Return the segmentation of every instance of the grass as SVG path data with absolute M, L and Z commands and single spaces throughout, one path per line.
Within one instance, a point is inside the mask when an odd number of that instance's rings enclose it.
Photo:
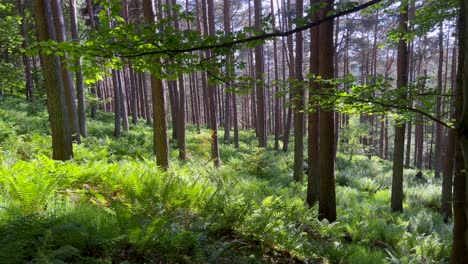
M 449 260 L 452 223 L 445 224 L 437 209 L 440 204 L 440 181 L 416 182 L 412 180 L 413 170 L 405 171 L 405 210 L 403 214 L 390 213 L 391 162 L 356 155 L 351 162 L 346 155 L 338 153 L 336 166 L 338 219 L 333 225 L 316 220 L 317 207 L 309 208 L 304 204 L 306 185 L 292 181 L 292 153 L 273 153 L 271 145 L 267 150 L 257 148 L 253 131 L 240 131 L 240 149 L 234 149 L 232 145 L 219 145 L 223 166 L 219 169 L 212 168 L 209 156 L 210 142 L 209 131 L 204 130 L 199 134 L 189 126 L 187 136 L 188 162 L 178 161 L 175 142 L 171 142 L 171 169 L 167 172 L 157 170 L 151 148 L 151 131 L 142 121 L 119 139 L 112 138 L 112 114 L 99 112 L 97 120 L 89 120 L 89 137 L 80 145 L 74 145 L 75 155 L 73 160 L 61 162 L 51 160 L 50 137 L 46 112 L 41 105 L 29 105 L 16 98 L 3 98 L 0 102 L 0 258 L 3 263 L 443 263 Z

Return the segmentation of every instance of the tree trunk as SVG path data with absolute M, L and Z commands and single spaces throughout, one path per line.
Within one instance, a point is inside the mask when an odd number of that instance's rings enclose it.
M 274 85 L 275 89 L 274 100 L 274 150 L 277 151 L 279 150 L 279 138 L 281 126 L 280 125 L 281 116 L 280 107 L 280 99 L 278 95 L 279 91 L 279 87 L 278 83 L 279 79 L 278 62 L 277 40 L 276 37 L 273 41 L 274 71 L 274 80 L 275 84 Z M 274 32 L 276 29 L 276 21 L 274 7 L 274 1 L 272 0 L 270 2 L 270 10 L 272 18 L 272 28 Z
M 405 128 L 405 124 L 397 124 L 395 128 L 394 149 L 393 166 L 391 200 L 391 207 L 392 211 L 403 211 L 403 173 L 404 151 Z M 397 89 L 399 89 L 400 96 L 404 99 L 406 96 L 406 87 L 408 83 L 408 53 L 406 41 L 401 34 L 398 44 L 397 71 Z M 407 31 L 408 15 L 408 0 L 402 0 L 402 6 L 399 21 L 399 29 L 405 32 Z
M 319 201 L 320 190 L 319 188 L 320 184 L 319 161 L 319 107 L 314 107 L 313 112 L 308 112 L 308 174 L 307 197 L 307 202 L 309 206 L 312 206 Z M 319 71 L 319 27 L 312 27 L 310 31 L 311 38 L 310 49 L 310 74 L 318 75 Z M 319 89 L 318 84 L 313 78 L 310 82 L 309 101 L 309 105 L 314 105 L 313 93 Z M 319 2 L 317 0 L 311 0 L 311 6 Z M 314 21 L 318 19 L 318 14 L 316 14 L 313 19 Z
M 294 108 L 294 167 L 293 174 L 295 181 L 300 182 L 303 180 L 303 167 L 304 159 L 303 155 L 304 147 L 304 97 L 305 93 L 303 85 L 303 71 L 302 67 L 303 59 L 303 40 L 302 31 L 299 31 L 296 35 L 296 49 L 295 72 L 295 79 L 297 82 L 294 86 L 294 102 L 293 100 Z M 296 0 L 296 11 L 297 19 L 302 19 L 303 15 L 303 0 Z
M 130 103 L 132 120 L 132 124 L 136 125 L 138 121 L 138 97 L 137 95 L 138 87 L 136 79 L 136 75 L 134 70 L 131 64 L 130 63 L 128 69 L 130 80 Z
M 149 100 L 149 98 L 153 98 L 152 94 L 148 94 L 152 91 L 148 89 L 147 74 L 148 73 L 142 73 L 143 93 L 144 93 L 145 105 L 145 114 L 147 118 L 146 123 L 147 125 L 152 126 L 153 126 L 153 122 L 151 112 L 152 107 L 151 106 L 151 101 L 153 100 Z M 152 88 L 152 83 L 151 86 Z
M 468 229 L 468 220 L 466 204 L 467 190 L 466 183 L 467 185 L 466 176 L 464 171 L 465 167 L 463 159 L 464 154 L 461 149 L 460 144 L 456 144 L 455 149 L 454 181 L 453 186 L 453 217 L 454 221 L 453 232 L 452 261 L 452 263 L 461 264 L 466 263 L 466 252 L 468 252 L 468 239 L 467 235 Z M 462 51 L 461 46 L 460 47 L 460 51 Z
M 65 96 L 65 88 L 63 82 L 61 71 L 61 62 L 59 57 L 52 54 L 48 54 L 40 49 L 41 64 L 43 69 L 46 89 L 49 118 L 51 126 L 53 155 L 52 158 L 56 160 L 67 160 L 73 157 L 73 153 L 71 133 L 70 123 L 68 111 L 68 105 Z M 52 9 L 50 0 L 38 0 L 34 2 L 35 17 L 37 30 L 38 41 L 57 40 L 52 17 Z
M 319 119 L 320 128 L 319 132 L 320 136 L 319 151 L 320 160 L 319 161 L 320 185 L 319 214 L 319 219 L 326 219 L 330 222 L 336 221 L 336 208 L 335 185 L 334 165 L 335 161 L 334 142 L 335 138 L 334 133 L 334 115 L 333 110 L 327 109 L 321 109 Z M 330 20 L 319 25 L 319 75 L 325 80 L 334 78 L 333 59 L 334 55 L 333 38 L 333 20 Z M 320 13 L 323 18 L 328 12 L 332 10 L 334 0 L 326 0 L 327 8 Z M 321 89 L 332 89 L 333 87 L 329 84 L 323 84 Z
M 153 150 L 156 157 L 156 162 L 158 166 L 165 170 L 169 169 L 169 148 L 167 132 L 166 108 L 165 95 L 162 80 L 152 74 L 151 77 L 152 100 L 153 110 Z M 143 10 L 146 23 L 154 23 L 155 13 L 153 0 L 143 0 Z
M 453 192 L 453 186 L 455 150 L 455 144 L 456 134 L 454 129 L 449 128 L 448 131 L 446 149 L 445 163 L 443 175 L 442 190 L 442 205 L 440 211 L 443 214 L 446 221 L 452 216 Z M 457 63 L 456 56 L 456 49 L 454 46 L 453 50 L 452 63 L 452 76 L 451 87 L 453 92 L 456 88 L 454 82 L 454 76 L 457 70 L 456 63 Z M 452 109 L 450 116 L 451 121 L 456 119 L 456 113 Z M 453 109 L 456 104 L 455 100 L 453 100 L 452 107 Z
M 257 45 L 255 48 L 255 70 L 256 104 L 257 120 L 256 124 L 257 124 L 258 141 L 259 147 L 266 147 L 267 139 L 266 120 L 265 94 L 263 77 L 264 71 L 264 56 L 263 45 Z M 261 0 L 254 0 L 254 6 L 255 28 L 258 32 L 262 30 L 262 4 Z
M 457 141 L 455 153 L 454 199 L 453 202 L 454 223 L 453 236 L 452 259 L 452 263 L 465 263 L 468 250 L 468 205 L 467 196 L 468 185 L 466 170 L 468 166 L 468 95 L 468 52 L 465 47 L 468 47 L 468 27 L 467 23 L 468 15 L 466 12 L 468 9 L 468 0 L 461 0 L 460 5 L 458 27 L 459 55 L 458 59 L 459 63 L 458 68 L 456 99 L 456 113 L 457 121 L 456 128 Z
M 186 96 L 184 80 L 183 74 L 181 74 L 178 79 L 178 85 L 179 87 L 178 94 L 176 93 L 179 97 L 178 96 L 177 114 L 176 124 L 173 124 L 173 129 L 177 129 L 177 146 L 179 150 L 179 160 L 186 160 L 186 103 L 185 105 Z M 174 26 L 175 30 L 179 31 L 179 22 L 178 11 L 174 11 L 172 15 L 174 22 Z M 172 4 L 176 6 L 176 0 L 172 0 Z
M 146 111 L 147 97 L 145 94 L 144 88 L 145 89 L 146 89 L 146 85 L 143 83 L 144 73 L 140 73 L 142 72 L 136 74 L 136 80 L 138 84 L 139 93 L 138 91 L 139 103 L 140 107 L 139 111 L 141 118 L 147 120 L 148 116 L 146 115 Z M 146 83 L 146 78 L 145 81 Z
M 177 145 L 179 149 L 179 159 L 182 160 L 186 160 L 186 102 L 185 104 L 186 96 L 183 73 L 178 79 L 179 85 L 179 98 L 178 121 L 178 134 Z
M 93 1 L 94 0 L 86 0 L 86 7 L 88 14 L 90 18 L 90 24 L 91 30 L 94 30 L 95 26 L 94 14 Z M 92 119 L 96 119 L 97 105 L 96 103 L 91 103 L 91 117 Z M 90 91 L 93 96 L 96 97 L 96 89 L 94 85 L 92 85 Z
M 76 75 L 76 83 L 78 107 L 78 118 L 79 130 L 82 137 L 87 137 L 86 111 L 86 106 L 84 90 L 84 86 L 83 75 L 81 69 L 81 61 L 79 57 L 75 64 L 76 70 L 77 68 Z M 76 14 L 76 0 L 70 0 L 70 14 L 71 30 L 72 40 L 78 42 L 79 40 L 78 30 L 78 26 Z
M 33 92 L 34 88 L 34 84 L 33 80 L 31 62 L 29 58 L 26 54 L 22 53 L 22 60 L 25 68 L 26 90 L 26 99 L 31 102 L 34 101 L 34 96 Z M 24 7 L 24 0 L 17 0 L 17 4 L 18 10 L 22 20 L 20 27 L 21 35 L 23 39 L 22 46 L 23 49 L 26 49 L 29 45 L 28 37 L 27 33 L 26 24 L 26 17 Z
M 385 119 L 385 135 L 384 139 L 385 143 L 384 154 L 386 160 L 389 160 L 389 127 L 388 116 L 386 116 Z
M 288 69 L 289 67 L 289 78 L 294 78 L 295 72 L 294 61 L 295 61 L 293 49 L 293 41 L 292 34 L 286 37 L 287 43 L 287 49 L 288 53 L 287 60 L 289 57 Z M 285 130 L 283 137 L 283 151 L 286 152 L 288 151 L 290 134 L 292 119 L 292 115 L 293 111 L 291 106 L 288 106 L 286 121 Z M 286 23 L 285 24 L 289 30 L 292 29 L 292 21 L 290 9 L 291 9 L 291 4 L 289 0 L 287 2 L 287 16 L 285 16 Z M 293 100 L 292 90 L 294 90 L 293 85 L 289 84 L 290 93 L 289 94 L 289 98 L 290 104 Z
M 121 127 L 122 123 L 121 112 L 121 105 L 120 100 L 121 100 L 120 96 L 119 79 L 117 75 L 120 73 L 116 70 L 112 69 L 112 78 L 114 91 L 114 95 L 113 99 L 114 103 L 114 112 L 115 116 L 114 121 L 114 137 L 119 138 L 121 135 Z
M 225 98 L 225 113 L 224 136 L 224 143 L 230 144 L 231 117 L 231 100 L 230 81 L 226 81 Z M 223 0 L 224 29 L 225 35 L 229 36 L 231 29 L 231 23 L 230 0 Z M 226 78 L 229 80 L 231 76 L 231 63 L 232 63 L 230 53 L 226 57 L 227 64 L 226 65 Z
M 452 216 L 452 191 L 454 166 L 454 162 L 455 132 L 453 129 L 449 129 L 448 134 L 448 138 L 447 143 L 445 165 L 443 176 L 442 189 L 442 203 L 440 211 L 443 214 L 446 221 Z
M 216 111 L 215 96 L 216 84 L 208 84 L 209 92 L 208 90 L 209 108 L 210 116 L 211 142 L 211 159 L 213 160 L 215 167 L 220 167 L 220 161 L 218 145 L 218 135 L 217 124 Z M 213 0 L 207 0 L 207 9 L 209 29 L 209 35 L 214 37 L 215 33 L 215 29 L 214 8 L 214 4 Z M 211 54 L 211 50 L 209 53 Z
M 442 138 L 443 134 L 442 125 L 439 123 L 435 123 L 435 143 L 434 174 L 435 178 L 440 178 L 440 174 L 443 170 L 442 147 Z M 437 85 L 437 93 L 440 94 L 442 93 L 443 66 L 444 57 L 443 36 L 443 23 L 441 23 L 440 27 L 438 40 L 439 44 L 439 53 Z M 442 100 L 441 95 L 436 97 L 436 118 L 440 120 L 442 119 L 441 113 L 442 109 Z
M 64 85 L 65 98 L 66 98 L 70 123 L 70 127 L 73 139 L 80 143 L 80 134 L 78 120 L 78 115 L 76 103 L 74 89 L 72 73 L 68 71 L 66 66 L 67 60 L 67 54 L 60 56 L 61 64 L 61 72 Z M 53 0 L 52 3 L 53 21 L 56 33 L 56 42 L 66 42 L 65 22 L 64 19 L 61 0 Z

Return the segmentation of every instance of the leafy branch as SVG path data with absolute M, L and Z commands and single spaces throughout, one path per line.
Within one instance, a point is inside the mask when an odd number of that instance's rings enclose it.
M 119 54 L 119 56 L 130 58 L 135 57 L 158 54 L 181 53 L 188 53 L 196 51 L 205 50 L 215 49 L 230 48 L 237 45 L 253 42 L 261 41 L 272 38 L 279 37 L 285 37 L 306 30 L 337 18 L 357 12 L 379 3 L 383 0 L 373 0 L 368 2 L 361 5 L 357 6 L 341 11 L 335 13 L 315 21 L 309 22 L 302 26 L 300 26 L 288 31 L 268 33 L 226 42 L 213 44 L 209 45 L 203 45 L 192 47 L 176 49 L 163 49 L 153 50 L 131 54 L 132 53 L 127 54 L 123 53 Z

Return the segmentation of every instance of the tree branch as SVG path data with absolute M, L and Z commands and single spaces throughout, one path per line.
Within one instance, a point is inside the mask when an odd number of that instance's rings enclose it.
M 255 41 L 278 37 L 283 37 L 291 35 L 299 32 L 304 31 L 328 21 L 332 20 L 336 18 L 357 12 L 367 8 L 378 3 L 382 2 L 382 0 L 371 0 L 371 1 L 355 7 L 346 10 L 340 11 L 334 14 L 306 24 L 306 25 L 287 31 L 281 32 L 276 32 L 264 34 L 243 39 L 234 40 L 234 41 L 210 45 L 192 47 L 188 48 L 177 49 L 163 50 L 159 50 L 137 53 L 139 54 L 120 54 L 121 56 L 126 57 L 137 57 L 147 55 L 156 54 L 179 53 L 186 53 L 196 51 L 213 49 L 220 48 L 229 48 L 237 45 Z
M 346 98 L 352 100 L 356 102 L 364 103 L 368 103 L 378 105 L 387 108 L 392 109 L 405 110 L 411 112 L 417 113 L 422 115 L 437 123 L 438 123 L 450 129 L 454 129 L 454 126 L 447 123 L 419 109 L 408 106 L 396 105 L 391 104 L 367 99 L 357 98 L 353 96 L 347 96 L 349 95 L 344 96 L 337 94 L 329 95 L 331 94 L 329 94 L 325 96 L 332 96 Z M 313 94 L 316 95 L 326 95 L 324 94 Z

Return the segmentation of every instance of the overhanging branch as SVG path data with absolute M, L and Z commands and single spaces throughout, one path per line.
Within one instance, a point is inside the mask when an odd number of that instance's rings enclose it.
M 126 57 L 137 57 L 146 55 L 157 54 L 180 53 L 186 53 L 203 50 L 207 50 L 221 48 L 229 48 L 238 45 L 246 43 L 278 37 L 283 37 L 291 35 L 299 32 L 304 31 L 321 24 L 334 19 L 340 17 L 360 11 L 378 3 L 382 2 L 382 0 L 371 0 L 371 1 L 355 7 L 346 10 L 340 11 L 334 14 L 306 24 L 306 25 L 287 31 L 281 32 L 275 32 L 236 40 L 230 42 L 226 42 L 217 44 L 178 49 L 174 49 L 158 50 L 143 52 L 135 54 L 120 54 L 121 56 Z
M 430 114 L 423 111 L 419 109 L 404 105 L 398 105 L 382 102 L 375 100 L 365 99 L 347 95 L 343 96 L 338 94 L 329 95 L 331 94 L 324 94 L 318 93 L 320 94 L 314 94 L 316 97 L 317 95 L 324 96 L 331 96 L 345 98 L 352 101 L 360 103 L 368 103 L 378 105 L 385 108 L 390 109 L 394 109 L 403 110 L 423 115 L 424 116 L 435 122 L 440 124 L 445 127 L 450 129 L 454 128 L 453 126 L 435 117 Z

